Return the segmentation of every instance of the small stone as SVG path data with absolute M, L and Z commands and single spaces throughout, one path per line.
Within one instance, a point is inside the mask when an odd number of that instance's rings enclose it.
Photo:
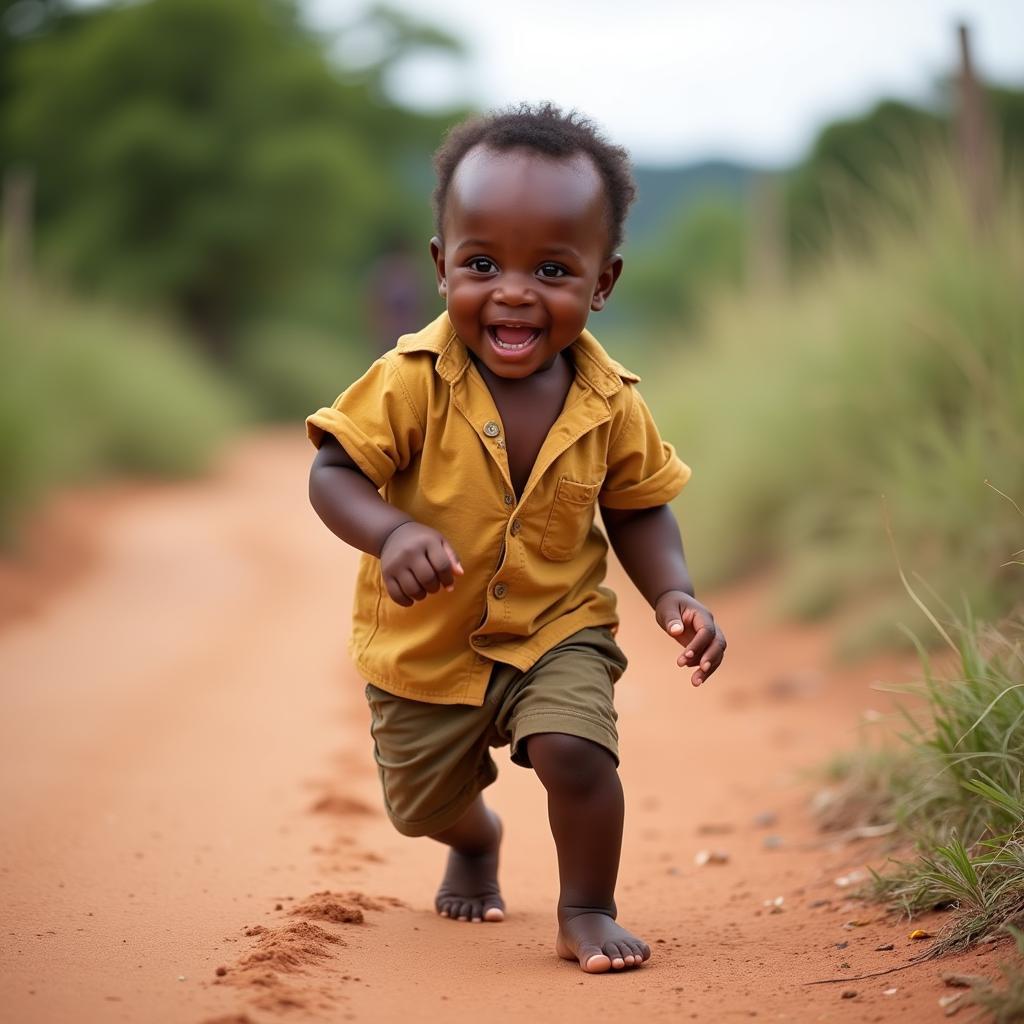
M 815 899 L 808 903 L 808 907 L 811 909 L 814 909 L 829 905 L 832 901 L 828 899 Z
M 875 947 L 875 951 L 892 951 L 895 947 L 893 943 L 888 943 Z
M 962 988 L 985 987 L 990 984 L 989 980 L 985 977 L 974 975 L 955 973 L 943 973 L 942 979 L 947 987 Z
M 894 995 L 898 992 L 898 988 L 893 987 L 883 991 L 882 994 L 885 996 L 890 996 Z
M 868 874 L 864 871 L 859 869 L 845 875 L 835 878 L 835 885 L 841 888 L 847 888 L 860 882 L 866 880 Z
M 835 943 L 835 947 L 840 950 L 845 949 L 849 946 L 849 941 L 843 941 L 845 942 Z
M 778 821 L 778 817 L 776 813 L 771 811 L 765 811 L 756 815 L 753 822 L 755 827 L 760 828 L 769 828 L 775 825 Z
M 716 850 L 700 850 L 695 857 L 695 864 L 700 867 L 712 864 L 717 865 L 727 864 L 731 858 L 726 851 Z
M 275 911 L 279 911 L 283 909 L 283 905 L 281 903 L 277 903 L 274 907 Z
M 228 973 L 227 968 L 223 966 L 219 966 L 215 971 L 215 975 L 219 977 L 224 977 Z
M 851 999 L 855 998 L 858 994 L 856 990 L 846 989 L 841 992 L 841 999 Z
M 180 982 L 186 981 L 186 977 L 183 975 L 179 975 L 177 979 Z
M 768 835 L 763 838 L 762 843 L 763 848 L 768 849 L 779 849 L 783 844 L 783 839 L 777 835 Z

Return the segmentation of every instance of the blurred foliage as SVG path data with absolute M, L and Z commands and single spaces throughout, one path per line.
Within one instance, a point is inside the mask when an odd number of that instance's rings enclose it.
M 656 328 L 677 324 L 688 325 L 697 322 L 707 303 L 722 289 L 736 290 L 744 283 L 748 227 L 743 205 L 730 197 L 712 195 L 698 203 L 679 207 L 660 229 L 651 233 L 647 241 L 628 262 L 628 271 L 623 277 L 616 298 L 628 306 L 631 317 Z
M 948 120 L 936 113 L 892 100 L 881 102 L 863 117 L 831 123 L 818 134 L 809 154 L 788 176 L 784 194 L 787 231 L 786 246 L 796 264 L 826 254 L 835 239 L 864 241 L 865 207 L 884 202 L 893 181 L 903 182 L 923 172 L 926 153 L 934 152 L 941 143 L 948 141 Z M 889 210 L 899 208 L 890 197 L 886 205 Z
M 386 45 L 377 63 L 348 76 L 331 61 L 329 42 L 306 27 L 293 0 L 152 0 L 139 4 L 95 9 L 68 31 L 31 33 L 9 48 L 11 88 L 3 122 L 7 161 L 31 165 L 37 176 L 39 234 L 44 260 L 75 285 L 170 309 L 219 357 L 229 357 L 242 325 L 285 305 L 295 312 L 294 293 L 323 292 L 330 281 L 335 298 L 334 323 L 359 322 L 358 281 L 364 265 L 380 249 L 382 237 L 424 221 L 425 202 L 399 179 L 408 162 L 425 164 L 446 120 L 409 113 L 386 100 L 381 79 L 398 58 L 424 46 L 456 51 L 455 41 L 377 8 L 365 18 L 360 31 L 376 26 Z
M 972 228 L 956 175 L 946 158 L 933 153 L 926 175 L 905 182 L 906 195 L 917 198 L 912 225 L 876 212 L 869 225 L 873 253 L 868 258 L 858 246 L 832 254 L 816 275 L 791 289 L 720 304 L 687 356 L 699 369 L 699 383 L 680 397 L 674 373 L 651 375 L 647 389 L 663 427 L 697 469 L 680 507 L 691 534 L 700 538 L 692 557 L 700 579 L 722 581 L 773 564 L 783 567 L 785 609 L 812 616 L 833 612 L 855 594 L 866 611 L 845 635 L 849 652 L 895 638 L 907 604 L 897 586 L 895 559 L 884 530 L 888 514 L 903 563 L 943 594 L 967 593 L 978 616 L 990 620 L 1019 600 L 1019 582 L 1002 565 L 1017 538 L 1020 524 L 1011 508 L 983 485 L 986 479 L 1017 499 L 1024 493 L 1024 202 L 1018 183 L 1006 185 L 992 231 L 981 236 Z
M 301 422 L 317 403 L 328 404 L 364 372 L 374 356 L 364 345 L 343 342 L 335 335 L 285 322 L 266 322 L 248 336 L 236 360 L 234 379 L 251 399 L 264 417 L 284 421 Z
M 0 543 L 11 541 L 21 518 L 54 486 L 96 479 L 111 473 L 169 476 L 191 475 L 205 468 L 223 440 L 245 419 L 246 404 L 172 331 L 152 321 L 114 313 L 74 300 L 0 292 L 0 521 Z

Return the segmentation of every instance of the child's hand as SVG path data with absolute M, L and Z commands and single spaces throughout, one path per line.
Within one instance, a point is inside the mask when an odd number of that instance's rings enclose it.
M 408 607 L 443 588 L 447 591 L 454 590 L 454 577 L 462 575 L 464 570 L 458 557 L 445 537 L 437 531 L 420 523 L 409 521 L 396 528 L 386 539 L 380 553 L 381 571 L 389 595 L 399 606 Z
M 686 648 L 676 661 L 679 666 L 699 666 L 690 678 L 694 686 L 700 686 L 720 665 L 727 647 L 724 635 L 717 625 L 708 609 L 694 598 L 682 591 L 669 591 L 659 597 L 655 606 L 656 616 L 659 626 Z

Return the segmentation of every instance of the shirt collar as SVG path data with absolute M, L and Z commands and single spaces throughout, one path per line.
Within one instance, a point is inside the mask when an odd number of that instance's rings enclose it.
M 435 366 L 436 372 L 449 384 L 453 383 L 465 373 L 470 361 L 468 351 L 455 332 L 447 313 L 443 312 L 437 319 L 415 334 L 405 335 L 398 340 L 397 349 L 401 354 L 423 351 L 432 352 L 438 356 Z M 640 377 L 611 358 L 591 333 L 585 329 L 569 349 L 578 373 L 596 391 L 606 398 L 621 390 L 624 381 L 635 383 L 640 381 Z

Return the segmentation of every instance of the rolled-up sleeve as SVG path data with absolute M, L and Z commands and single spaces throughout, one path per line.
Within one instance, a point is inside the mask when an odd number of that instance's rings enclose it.
M 333 435 L 360 469 L 379 489 L 397 472 L 405 468 L 422 448 L 424 431 L 423 418 L 417 409 L 407 384 L 388 356 L 375 362 L 365 374 L 342 393 L 329 408 L 322 408 L 306 419 L 307 437 L 318 448 L 325 434 Z
M 669 502 L 678 495 L 691 476 L 691 468 L 678 458 L 672 445 L 662 440 L 648 407 L 638 392 L 631 386 L 628 391 L 632 403 L 622 427 L 614 438 L 609 451 L 608 469 L 599 497 L 599 504 L 610 509 L 630 510 L 654 507 Z

